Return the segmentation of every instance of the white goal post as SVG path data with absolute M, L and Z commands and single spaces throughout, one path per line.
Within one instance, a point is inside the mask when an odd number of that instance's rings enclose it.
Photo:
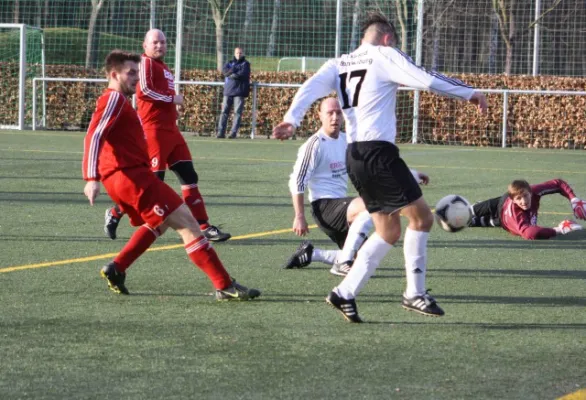
M 41 28 L 36 27 L 24 24 L 8 23 L 0 23 L 0 33 L 5 34 L 14 31 L 18 31 L 18 49 L 14 48 L 14 52 L 18 54 L 10 54 L 11 41 L 6 38 L 2 38 L 5 45 L 2 49 L 2 54 L 0 54 L 0 63 L 11 64 L 17 64 L 18 95 L 16 104 L 5 103 L 0 111 L 6 115 L 9 114 L 8 107 L 17 107 L 18 112 L 17 117 L 13 120 L 0 122 L 0 129 L 13 129 L 24 130 L 27 124 L 27 102 L 29 108 L 32 104 L 27 101 L 27 89 L 31 86 L 30 82 L 35 75 L 45 76 L 45 65 L 44 34 Z M 40 66 L 40 74 L 30 73 L 30 66 Z M 39 34 L 40 38 L 38 43 L 34 42 L 39 38 L 31 38 L 26 42 L 31 33 Z M 31 45 L 31 41 L 40 48 L 35 49 L 27 48 Z M 30 81 L 27 86 L 27 76 Z

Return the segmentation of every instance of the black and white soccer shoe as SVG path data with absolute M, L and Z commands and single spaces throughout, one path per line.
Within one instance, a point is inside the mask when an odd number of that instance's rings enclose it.
M 410 311 L 414 311 L 424 315 L 437 317 L 442 316 L 445 314 L 443 310 L 437 303 L 433 297 L 426 290 L 426 293 L 420 296 L 417 296 L 413 298 L 408 298 L 403 295 L 402 303 L 402 307 Z
M 284 269 L 302 268 L 307 266 L 311 263 L 313 251 L 314 247 L 312 243 L 308 241 L 303 241 L 298 248 L 294 253 L 287 261 L 283 266 Z
M 348 300 L 343 298 L 339 296 L 336 292 L 332 291 L 326 298 L 326 302 L 334 308 L 341 312 L 343 316 L 348 322 L 357 323 L 362 323 L 363 321 L 358 314 L 357 307 L 356 303 L 354 299 Z

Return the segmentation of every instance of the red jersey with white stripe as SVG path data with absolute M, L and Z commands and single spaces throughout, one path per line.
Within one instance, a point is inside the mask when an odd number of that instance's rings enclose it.
M 145 130 L 161 128 L 166 130 L 173 129 L 176 125 L 177 115 L 176 105 L 172 102 L 175 95 L 174 82 L 174 76 L 163 61 L 154 59 L 143 54 L 141 58 L 140 71 L 139 69 L 140 79 L 136 90 L 138 111 L 141 121 Z
M 560 179 L 555 179 L 546 182 L 531 186 L 532 195 L 530 209 L 524 210 L 515 204 L 511 198 L 507 198 L 503 205 L 501 215 L 501 224 L 504 229 L 513 234 L 530 240 L 539 239 L 547 239 L 556 236 L 556 231 L 552 228 L 541 227 L 537 225 L 538 210 L 540 205 L 540 198 L 545 195 L 558 193 L 569 199 L 576 197 L 570 186 L 564 181 Z
M 108 88 L 98 99 L 84 142 L 84 153 L 82 167 L 83 179 L 87 181 L 101 181 L 117 171 L 137 167 L 150 167 L 146 141 L 140 121 L 136 112 L 126 97 L 119 92 Z

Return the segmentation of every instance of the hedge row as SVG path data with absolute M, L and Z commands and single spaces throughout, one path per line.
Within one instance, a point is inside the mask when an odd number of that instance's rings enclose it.
M 510 94 L 508 99 L 507 144 L 516 147 L 555 148 L 586 148 L 586 96 L 572 96 L 521 94 Z M 473 105 L 422 92 L 419 113 L 419 140 L 426 143 L 484 146 L 500 146 L 502 138 L 503 94 L 488 94 L 490 111 L 484 116 L 478 114 Z M 47 127 L 55 129 L 83 129 L 94 106 L 95 99 L 103 88 L 103 84 L 49 82 L 46 86 Z M 213 135 L 222 100 L 222 87 L 198 85 L 185 85 L 181 88 L 186 99 L 185 109 L 179 122 L 181 130 L 199 135 Z M 586 91 L 586 78 L 576 78 L 541 76 L 468 75 L 454 76 L 476 87 L 491 89 Z M 279 122 L 289 106 L 296 89 L 278 88 L 259 88 L 257 102 L 257 134 L 269 136 L 273 125 Z M 401 91 L 397 103 L 398 141 L 411 141 L 413 93 Z M 301 83 L 311 75 L 297 72 L 254 72 L 251 80 L 260 82 Z M 17 98 L 17 76 L 15 67 L 3 64 L 0 69 L 3 97 L 12 101 Z M 77 77 L 95 76 L 95 72 L 74 66 L 46 66 L 46 76 Z M 188 70 L 182 72 L 182 80 L 221 81 L 222 77 L 217 71 Z M 297 133 L 304 137 L 315 131 L 319 125 L 316 114 L 318 104 L 314 104 Z M 252 100 L 247 99 L 240 134 L 246 135 L 250 132 Z M 0 115 L 0 125 L 16 119 L 17 109 L 3 109 Z

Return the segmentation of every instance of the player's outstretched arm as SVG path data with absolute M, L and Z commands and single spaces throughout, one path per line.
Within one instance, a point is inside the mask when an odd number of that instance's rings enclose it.
M 273 137 L 282 140 L 290 138 L 294 134 L 295 130 L 301 123 L 308 108 L 317 100 L 328 95 L 336 89 L 337 66 L 334 60 L 330 60 L 325 64 L 309 79 L 300 87 L 295 96 L 289 109 L 285 115 L 282 122 L 273 129 Z
M 282 122 L 278 124 L 278 125 L 274 127 L 272 132 L 275 139 L 285 140 L 293 136 L 296 128 L 290 123 L 286 122 Z
M 581 199 L 577 197 L 575 197 L 570 200 L 573 211 L 575 217 L 582 220 L 586 220 L 586 202 L 585 202 Z
M 558 226 L 553 228 L 559 236 L 560 235 L 564 235 L 571 232 L 584 229 L 583 228 L 583 227 L 574 221 L 570 220 L 563 220 Z
M 487 112 L 488 106 L 487 100 L 485 95 L 483 93 L 476 91 L 469 100 L 469 102 L 476 105 L 478 109 L 479 113 L 484 114 Z

